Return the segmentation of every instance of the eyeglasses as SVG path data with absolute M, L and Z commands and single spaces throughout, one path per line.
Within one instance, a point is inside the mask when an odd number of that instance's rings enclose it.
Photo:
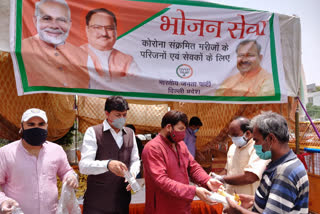
M 54 22 L 54 20 L 57 24 L 61 25 L 64 25 L 69 23 L 69 20 L 67 18 L 61 17 L 56 18 L 56 19 L 50 16 L 46 15 L 44 16 L 39 16 L 41 22 L 45 23 L 49 23 L 47 24 Z
M 237 57 L 241 58 L 246 57 L 247 58 L 256 57 L 259 55 L 251 54 L 238 54 Z
M 116 27 L 114 26 L 109 26 L 95 25 L 90 25 L 89 28 L 91 28 L 96 31 L 102 31 L 100 30 L 111 31 L 115 31 L 116 29 Z

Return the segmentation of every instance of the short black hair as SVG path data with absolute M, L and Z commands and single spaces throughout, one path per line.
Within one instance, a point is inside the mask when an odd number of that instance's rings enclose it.
M 128 124 L 125 126 L 131 128 L 136 134 L 136 130 L 134 125 L 132 124 Z
M 92 16 L 95 14 L 100 12 L 105 13 L 109 15 L 113 18 L 115 24 L 117 27 L 117 22 L 116 17 L 114 13 L 104 8 L 97 8 L 99 9 L 94 9 L 88 12 L 86 16 L 86 25 L 89 26 L 89 22 L 90 22 Z
M 201 118 L 199 118 L 195 116 L 191 118 L 189 122 L 189 126 L 194 126 L 192 125 L 197 126 L 202 126 L 203 125 L 200 119 Z
M 129 110 L 129 106 L 127 102 L 123 97 L 119 96 L 110 96 L 112 97 L 108 97 L 105 103 L 105 111 L 109 112 L 109 113 L 113 110 L 119 111 L 122 112 Z
M 240 126 L 240 128 L 242 131 L 244 133 L 249 130 L 251 132 L 252 132 L 252 128 L 250 126 L 250 120 L 248 118 L 240 116 L 241 117 L 236 117 L 234 120 L 238 121 Z
M 167 124 L 171 124 L 173 126 L 180 122 L 181 121 L 186 127 L 188 124 L 188 118 L 186 114 L 182 112 L 174 110 L 171 110 L 164 115 L 162 119 L 161 126 L 163 129 Z

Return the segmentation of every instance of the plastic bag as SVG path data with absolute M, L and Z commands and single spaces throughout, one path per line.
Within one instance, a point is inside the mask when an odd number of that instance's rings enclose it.
M 74 190 L 69 186 L 65 183 L 64 182 L 62 188 L 61 192 L 61 196 L 59 201 L 57 210 L 56 214 L 81 214 L 81 210 L 78 203 Z
M 14 207 L 13 211 L 12 209 L 12 214 L 24 214 L 21 208 L 19 207 Z
M 224 204 L 222 205 L 224 206 L 228 206 L 228 201 L 227 203 L 226 197 L 228 197 L 232 200 L 239 205 L 241 205 L 241 202 L 239 196 L 237 194 L 231 195 L 226 192 L 223 190 L 219 189 L 217 192 L 213 192 L 209 197 L 211 200 L 216 202 Z

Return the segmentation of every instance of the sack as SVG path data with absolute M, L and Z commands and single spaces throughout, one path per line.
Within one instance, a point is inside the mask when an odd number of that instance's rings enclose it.
M 56 214 L 81 214 L 81 210 L 78 203 L 74 190 L 64 182 L 62 187 L 60 200 L 59 201 Z

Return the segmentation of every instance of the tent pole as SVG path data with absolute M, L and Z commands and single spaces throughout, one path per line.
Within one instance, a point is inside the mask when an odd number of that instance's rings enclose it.
M 296 143 L 295 141 L 296 146 L 295 144 L 296 148 L 296 154 L 299 154 L 300 152 L 300 147 L 299 143 L 300 145 L 299 138 L 300 138 L 299 135 L 299 105 L 297 105 L 295 113 L 295 135 Z M 295 99 L 297 99 L 296 97 Z
M 74 95 L 75 103 L 76 118 L 75 119 L 75 158 L 76 156 L 75 161 L 75 163 L 78 164 L 77 152 L 78 148 L 78 121 L 79 123 L 78 118 L 78 110 L 77 95 Z

